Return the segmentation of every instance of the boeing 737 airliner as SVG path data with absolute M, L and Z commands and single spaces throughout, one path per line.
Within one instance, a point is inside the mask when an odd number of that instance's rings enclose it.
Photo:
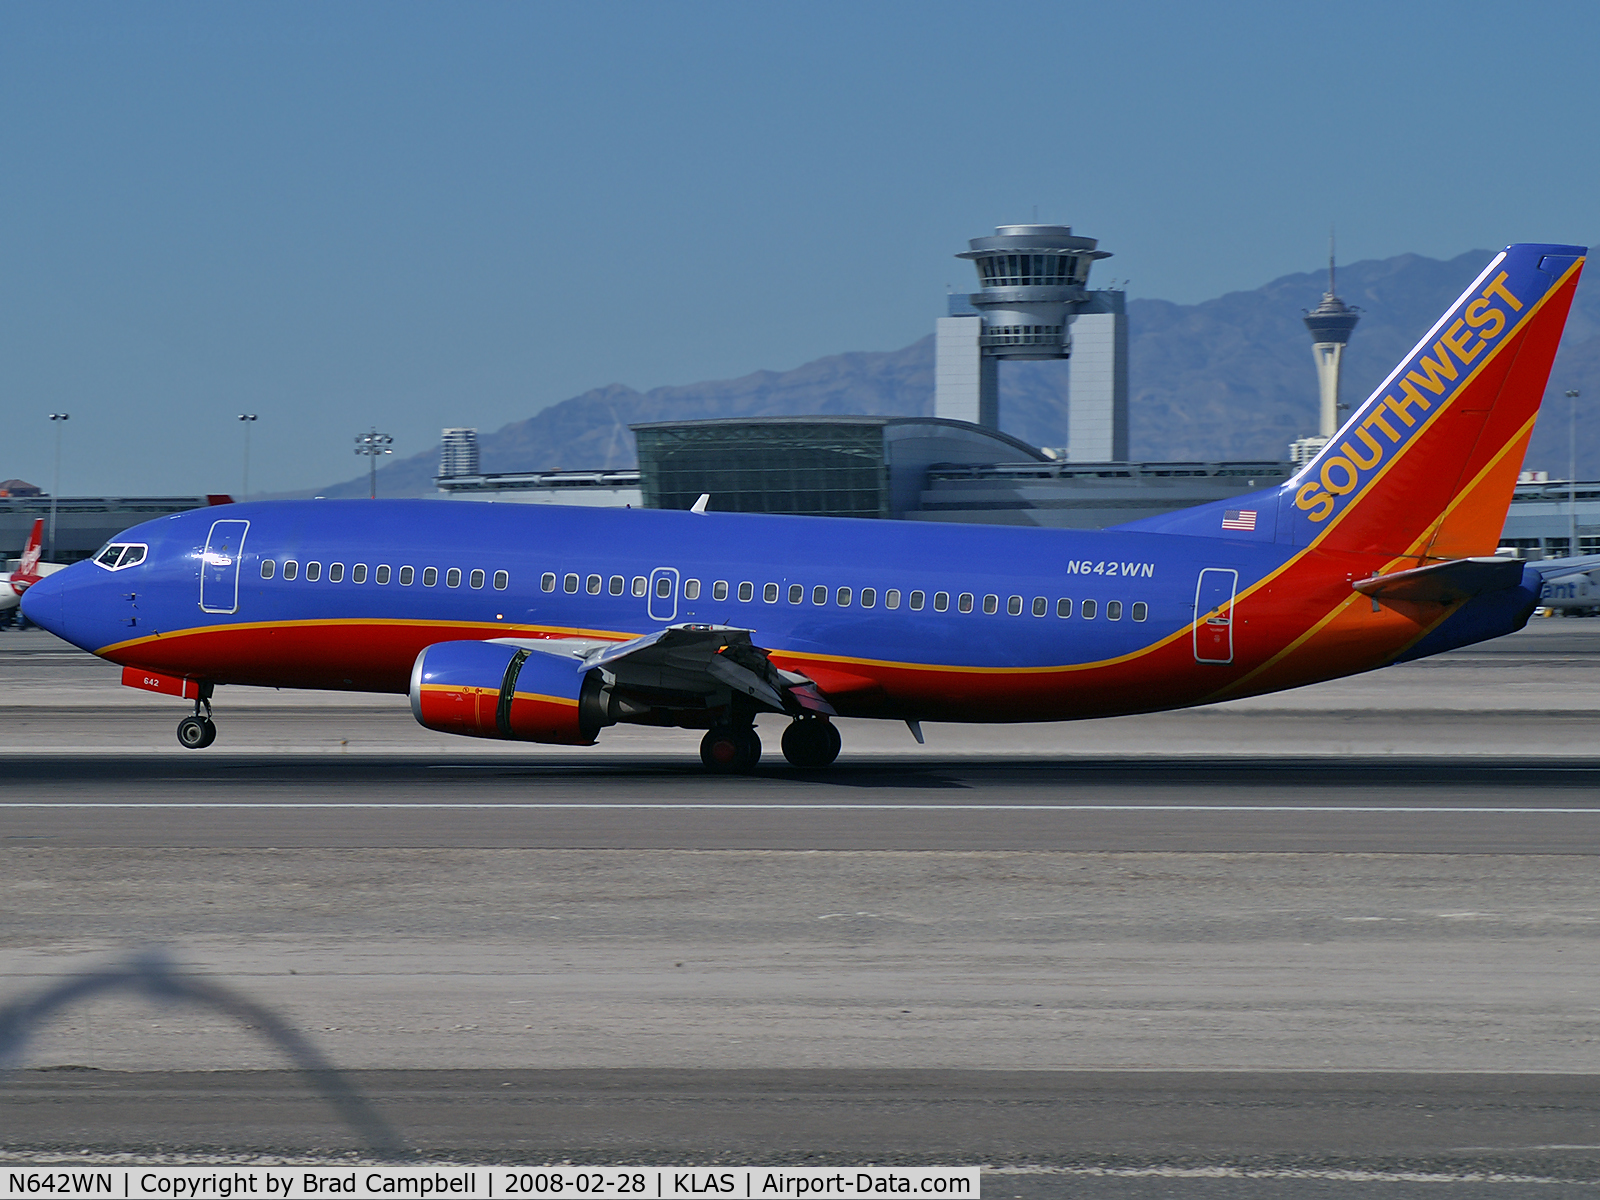
M 1499 254 L 1313 461 L 1282 486 L 1098 532 L 756 515 L 408 501 L 266 502 L 176 514 L 130 529 L 89 560 L 33 584 L 22 600 L 30 620 L 123 667 L 125 684 L 194 700 L 177 733 L 185 747 L 213 742 L 212 689 L 227 684 L 405 693 L 424 727 L 472 736 L 585 746 L 618 721 L 705 730 L 701 756 L 711 770 L 749 770 L 762 752 L 753 724 L 762 713 L 788 717 L 782 751 L 796 767 L 826 767 L 840 751 L 834 715 L 919 721 L 1048 721 L 1156 711 L 1279 690 L 1422 657 L 1520 629 L 1536 606 L 1542 581 L 1535 566 L 1492 558 L 1586 253 L 1580 246 L 1518 244 Z

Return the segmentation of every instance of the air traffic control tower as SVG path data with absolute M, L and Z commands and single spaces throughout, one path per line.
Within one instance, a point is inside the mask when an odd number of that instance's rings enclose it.
M 957 256 L 975 261 L 982 290 L 970 295 L 951 295 L 949 315 L 937 321 L 935 415 L 999 429 L 998 370 L 1001 360 L 1069 359 L 1068 458 L 1075 462 L 1125 462 L 1128 456 L 1127 335 L 1124 292 L 1089 292 L 1086 287 L 1092 262 L 1111 255 L 1098 249 L 1096 239 L 1073 235 L 1069 225 L 1000 225 L 993 236 L 969 240 L 970 250 Z

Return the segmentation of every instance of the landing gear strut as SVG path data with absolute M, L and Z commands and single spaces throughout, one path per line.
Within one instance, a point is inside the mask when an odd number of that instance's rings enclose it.
M 832 765 L 841 749 L 841 737 L 836 727 L 824 717 L 802 717 L 794 720 L 784 732 L 781 745 L 785 757 L 792 766 L 804 769 L 818 769 Z
M 701 758 L 707 768 L 717 773 L 740 773 L 752 770 L 759 761 L 762 750 L 760 739 L 752 727 L 718 726 L 709 730 L 701 742 Z
M 187 749 L 198 749 L 210 746 L 216 740 L 217 730 L 212 718 L 211 699 L 213 684 L 203 683 L 196 699 L 194 714 L 180 721 L 176 732 L 179 743 Z M 203 707 L 204 715 L 200 715 Z

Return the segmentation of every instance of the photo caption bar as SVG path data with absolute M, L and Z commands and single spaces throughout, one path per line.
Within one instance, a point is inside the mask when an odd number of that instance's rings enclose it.
M 108 1197 L 123 1200 L 234 1200 L 240 1196 L 291 1200 L 352 1197 L 462 1198 L 466 1200 L 515 1200 L 520 1197 L 617 1197 L 633 1200 L 685 1197 L 721 1197 L 737 1200 L 771 1197 L 925 1196 L 979 1198 L 980 1168 L 884 1167 L 750 1167 L 730 1168 L 554 1166 L 518 1168 L 475 1166 L 204 1166 L 4 1168 L 2 1200 L 44 1196 L 62 1200 Z

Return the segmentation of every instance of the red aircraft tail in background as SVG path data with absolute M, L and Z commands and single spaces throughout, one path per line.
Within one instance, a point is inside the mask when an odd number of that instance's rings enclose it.
M 41 577 L 38 572 L 42 552 L 43 518 L 36 518 L 20 560 L 18 568 L 11 578 L 12 585 L 19 594 L 28 585 L 37 581 Z

